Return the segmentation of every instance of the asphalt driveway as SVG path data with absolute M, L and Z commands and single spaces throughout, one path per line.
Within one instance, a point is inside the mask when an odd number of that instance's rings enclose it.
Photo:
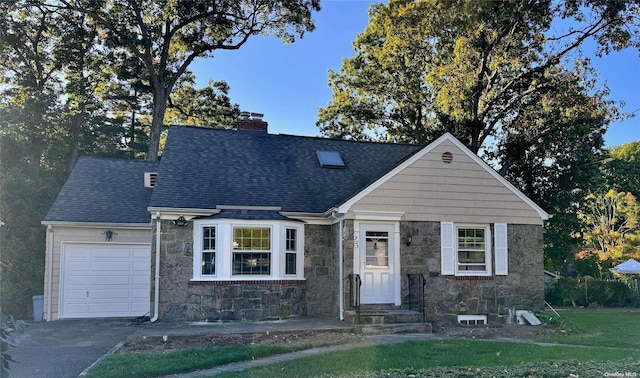
M 51 322 L 40 322 L 28 323 L 27 327 L 18 333 L 13 335 L 19 346 L 10 349 L 9 353 L 16 362 L 10 363 L 10 377 L 25 378 L 51 377 L 55 378 L 78 377 L 84 370 L 142 326 L 133 322 L 129 319 L 80 319 L 76 320 L 62 320 Z
M 19 346 L 10 349 L 9 353 L 16 362 L 10 364 L 10 377 L 23 378 L 31 378 L 48 377 L 57 378 L 76 377 L 120 343 L 125 341 L 130 337 L 179 336 L 220 334 L 256 333 L 301 330 L 352 330 L 353 326 L 334 319 L 303 317 L 283 320 L 252 322 L 174 322 L 140 323 L 131 318 L 115 319 L 87 319 L 61 320 L 49 322 L 32 322 L 24 329 L 13 335 Z

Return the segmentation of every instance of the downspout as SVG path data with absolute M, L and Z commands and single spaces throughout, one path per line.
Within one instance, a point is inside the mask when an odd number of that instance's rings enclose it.
M 149 321 L 153 323 L 157 321 L 159 317 L 159 291 L 160 269 L 160 259 L 161 225 L 160 212 L 156 212 L 155 216 L 156 222 L 155 259 L 155 267 L 154 290 L 154 316 Z
M 344 298 L 343 285 L 344 287 L 343 278 L 344 274 L 343 269 L 344 264 L 343 261 L 343 220 L 341 217 L 339 220 L 339 302 L 340 300 L 339 307 L 339 317 L 340 321 L 344 321 Z
M 52 321 L 52 282 L 53 272 L 52 274 L 53 266 L 53 229 L 52 225 L 47 225 L 47 237 L 48 239 L 46 249 L 47 247 L 47 253 L 49 258 L 48 263 L 48 277 L 47 300 L 47 314 L 46 321 Z
M 331 217 L 339 221 L 339 246 L 338 244 L 339 252 L 339 313 L 339 320 L 344 322 L 344 298 L 343 285 L 344 287 L 343 278 L 344 273 L 343 269 L 343 218 L 336 217 L 336 211 L 331 212 Z

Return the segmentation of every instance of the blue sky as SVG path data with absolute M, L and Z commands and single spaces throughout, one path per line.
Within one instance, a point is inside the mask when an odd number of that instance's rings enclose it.
M 266 114 L 263 119 L 268 122 L 270 133 L 318 136 L 320 130 L 315 126 L 318 109 L 327 105 L 333 95 L 328 85 L 328 69 L 339 70 L 343 59 L 354 56 L 352 44 L 358 33 L 363 31 L 368 23 L 368 13 L 369 5 L 378 1 L 354 0 L 322 1 L 322 10 L 314 15 L 316 29 L 294 43 L 286 45 L 276 38 L 255 36 L 237 51 L 217 51 L 214 57 L 195 61 L 191 67 L 197 77 L 197 86 L 204 86 L 210 80 L 225 80 L 230 86 L 230 95 L 232 102 L 240 104 L 242 110 Z M 626 112 L 636 111 L 636 117 L 610 126 L 605 138 L 608 147 L 640 140 L 640 58 L 637 51 L 628 49 L 602 58 L 593 57 L 592 63 L 600 74 L 601 80 L 609 86 L 612 99 L 625 101 L 626 105 L 621 109 Z

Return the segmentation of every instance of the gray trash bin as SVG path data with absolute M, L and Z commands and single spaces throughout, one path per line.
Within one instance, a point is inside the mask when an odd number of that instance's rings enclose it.
M 43 320 L 43 312 L 44 296 L 42 295 L 36 295 L 32 297 L 33 303 L 33 315 L 34 321 L 39 322 Z

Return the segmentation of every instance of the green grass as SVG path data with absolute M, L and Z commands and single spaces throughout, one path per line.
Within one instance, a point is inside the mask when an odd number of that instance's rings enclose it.
M 545 312 L 539 316 L 550 324 L 549 331 L 536 340 L 542 342 L 564 344 L 547 346 L 524 343 L 458 339 L 438 340 L 357 348 L 345 351 L 328 353 L 239 372 L 227 373 L 223 377 L 346 377 L 407 377 L 412 375 L 423 377 L 498 377 L 521 376 L 567 377 L 571 373 L 583 377 L 600 377 L 616 372 L 640 373 L 640 338 L 636 337 L 640 326 L 640 311 L 616 310 L 564 310 L 559 318 L 551 312 Z M 153 377 L 210 368 L 236 362 L 304 349 L 278 346 L 256 346 L 221 347 L 204 350 L 189 350 L 160 354 L 118 354 L 110 356 L 90 370 L 88 377 Z
M 640 311 L 636 310 L 612 309 L 600 309 L 596 310 L 576 309 L 559 311 L 560 317 L 555 316 L 552 312 L 546 311 L 543 316 L 551 320 L 552 325 L 557 324 L 545 336 L 539 337 L 537 341 L 592 346 L 605 346 L 623 348 L 640 348 L 640 338 L 637 333 L 640 328 Z
M 107 357 L 101 361 L 88 372 L 87 377 L 113 378 L 118 377 L 154 377 L 187 372 L 219 366 L 235 362 L 245 361 L 280 354 L 288 353 L 306 348 L 302 347 L 270 346 L 254 345 L 256 346 L 237 346 L 219 347 L 208 349 L 194 349 L 165 353 L 150 353 L 116 354 Z
M 356 376 L 377 376 L 374 374 L 389 371 L 404 371 L 409 368 L 415 371 L 437 367 L 456 367 L 466 374 L 469 368 L 473 371 L 487 367 L 515 367 L 529 364 L 545 366 L 554 361 L 561 363 L 572 361 L 578 363 L 616 361 L 622 360 L 637 361 L 640 356 L 640 351 L 624 349 L 593 347 L 555 346 L 545 346 L 521 343 L 458 339 L 456 340 L 436 340 L 421 342 L 409 342 L 399 345 L 387 345 L 359 348 L 347 351 L 335 352 L 249 370 L 224 374 L 219 376 L 224 378 L 277 376 L 284 377 Z M 398 376 L 407 376 L 405 371 Z M 506 376 L 514 373 L 510 370 Z

